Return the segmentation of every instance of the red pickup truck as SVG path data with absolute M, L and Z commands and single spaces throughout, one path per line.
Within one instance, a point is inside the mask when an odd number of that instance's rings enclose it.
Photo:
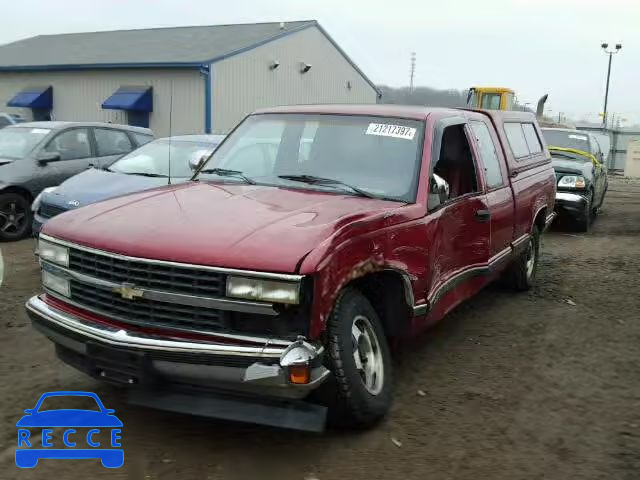
M 38 239 L 44 292 L 30 299 L 26 306 L 34 325 L 55 343 L 57 354 L 64 361 L 99 379 L 134 385 L 131 401 L 173 410 L 310 429 L 320 429 L 327 411 L 346 424 L 369 425 L 385 415 L 392 401 L 393 375 L 389 344 L 396 338 L 416 335 L 499 276 L 519 290 L 530 288 L 538 266 L 540 235 L 554 218 L 555 176 L 535 116 L 525 113 L 376 105 L 279 107 L 250 114 L 197 170 L 192 181 L 112 199 L 60 215 L 47 223 Z

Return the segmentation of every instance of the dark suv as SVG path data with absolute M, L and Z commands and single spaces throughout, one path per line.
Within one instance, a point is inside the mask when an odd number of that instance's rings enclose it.
M 0 241 L 18 240 L 29 234 L 32 222 L 31 203 L 43 189 L 58 185 L 68 178 L 94 165 L 105 169 L 121 156 L 152 140 L 154 135 L 150 129 L 105 123 L 55 122 L 31 122 L 6 127 L 0 131 Z

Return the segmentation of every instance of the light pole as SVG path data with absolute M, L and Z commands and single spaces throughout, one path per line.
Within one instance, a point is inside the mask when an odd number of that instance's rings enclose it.
M 607 108 L 609 88 L 612 59 L 614 54 L 617 54 L 622 47 L 622 44 L 619 43 L 615 45 L 615 50 L 608 50 L 608 43 L 602 43 L 601 47 L 605 53 L 609 55 L 606 85 L 604 104 L 603 117 L 603 128 L 606 129 L 607 127 Z

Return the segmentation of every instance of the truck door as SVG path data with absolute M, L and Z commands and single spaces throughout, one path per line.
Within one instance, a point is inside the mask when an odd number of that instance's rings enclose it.
M 480 168 L 484 180 L 487 202 L 490 215 L 490 264 L 499 262 L 502 255 L 506 260 L 514 233 L 514 203 L 513 192 L 509 185 L 505 160 L 502 151 L 496 147 L 499 141 L 493 127 L 481 120 L 471 120 L 470 125 L 475 137 L 475 142 L 480 162 Z
M 464 118 L 453 117 L 440 121 L 437 125 L 434 139 L 433 160 L 430 173 L 430 191 L 428 203 L 429 214 L 427 218 L 433 229 L 431 235 L 426 297 L 430 304 L 434 305 L 446 295 L 450 295 L 442 308 L 446 311 L 459 300 L 470 296 L 463 290 L 469 286 L 467 282 L 484 273 L 489 258 L 490 218 L 486 197 L 481 187 L 478 174 L 478 163 L 469 140 L 472 134 Z

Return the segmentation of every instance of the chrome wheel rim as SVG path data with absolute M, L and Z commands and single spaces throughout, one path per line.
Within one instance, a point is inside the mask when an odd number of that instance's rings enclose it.
M 21 230 L 26 220 L 26 213 L 18 208 L 15 201 L 14 202 L 10 202 L 0 207 L 0 232 L 5 233 L 16 233 Z
M 535 263 L 535 259 L 536 253 L 535 246 L 533 238 L 529 240 L 527 249 L 526 260 L 526 270 L 527 278 L 531 278 L 533 274 Z
M 369 319 L 362 315 L 358 315 L 353 319 L 352 326 L 353 358 L 359 374 L 365 388 L 371 395 L 378 395 L 382 390 L 384 379 L 384 368 L 382 354 L 379 342 Z

